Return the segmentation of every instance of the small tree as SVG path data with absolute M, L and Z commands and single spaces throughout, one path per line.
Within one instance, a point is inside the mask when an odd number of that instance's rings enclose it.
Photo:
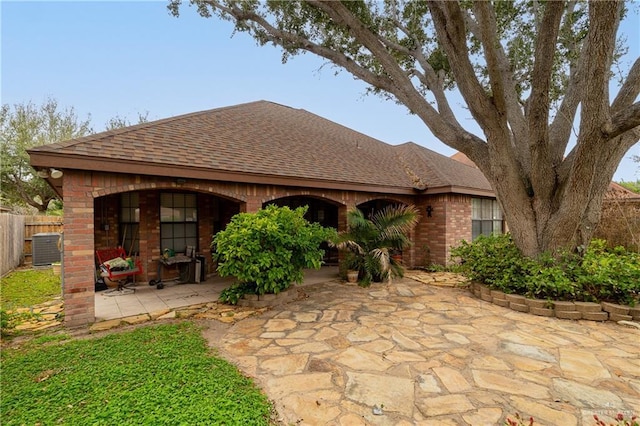
M 402 250 L 411 244 L 407 234 L 411 231 L 418 221 L 418 212 L 414 206 L 390 205 L 372 215 L 369 219 L 357 208 L 348 212 L 347 217 L 348 230 L 337 235 L 330 243 L 336 247 L 347 252 L 346 261 L 349 268 L 359 271 L 360 286 L 368 286 L 372 281 L 377 281 L 403 275 L 403 266 L 393 258 L 392 253 L 397 250 Z
M 40 107 L 32 103 L 15 104 L 12 109 L 9 105 L 2 105 L 0 112 L 0 145 L 2 154 L 1 173 L 1 194 L 4 204 L 24 206 L 28 205 L 34 207 L 40 211 L 46 211 L 51 201 L 59 198 L 49 185 L 41 178 L 36 175 L 34 170 L 30 165 L 27 150 L 34 147 L 84 136 L 92 132 L 90 125 L 90 116 L 83 120 L 79 119 L 73 108 L 59 109 L 57 100 L 49 98 Z
M 138 123 L 132 123 L 127 117 L 123 117 L 119 115 L 113 117 L 106 123 L 105 128 L 107 131 L 126 127 L 133 126 L 133 125 L 146 123 L 150 120 L 148 118 L 149 112 L 147 111 L 143 114 L 138 112 Z
M 333 231 L 329 228 L 324 228 L 316 223 L 309 223 L 304 217 L 308 207 L 302 207 L 292 210 L 288 207 L 278 207 L 271 205 L 255 213 L 242 213 L 235 215 L 225 229 L 217 234 L 213 239 L 214 261 L 218 262 L 218 273 L 222 276 L 232 276 L 237 278 L 238 282 L 222 293 L 221 300 L 236 304 L 238 297 L 246 293 L 264 294 L 269 293 L 276 294 L 290 287 L 293 282 L 300 283 L 303 278 L 303 269 L 308 268 L 320 269 L 324 252 L 319 245 L 328 239 Z

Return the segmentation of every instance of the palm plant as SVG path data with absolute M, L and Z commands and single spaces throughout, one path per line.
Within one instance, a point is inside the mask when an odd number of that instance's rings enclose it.
M 368 217 L 364 216 L 363 212 L 356 208 L 347 212 L 347 231 L 340 232 L 330 243 L 335 247 L 346 252 L 345 261 L 349 269 L 359 270 L 359 285 L 368 286 L 373 281 L 381 281 L 387 278 L 390 282 L 393 277 L 398 276 L 402 277 L 404 269 L 401 263 L 392 257 L 393 252 L 404 249 L 411 244 L 408 234 L 416 224 L 419 218 L 417 209 L 412 205 L 390 205 Z

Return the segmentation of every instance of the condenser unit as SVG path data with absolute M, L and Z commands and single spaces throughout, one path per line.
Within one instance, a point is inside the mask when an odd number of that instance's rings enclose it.
M 60 237 L 60 233 L 40 233 L 32 235 L 32 262 L 33 266 L 38 266 L 49 265 L 53 263 L 61 261 L 61 255 L 58 246 L 58 241 Z

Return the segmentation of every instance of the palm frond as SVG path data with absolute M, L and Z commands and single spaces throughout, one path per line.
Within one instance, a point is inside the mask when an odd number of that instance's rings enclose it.
M 403 265 L 391 259 L 391 251 L 409 246 L 411 242 L 407 235 L 417 223 L 419 218 L 418 210 L 413 205 L 390 205 L 374 214 L 370 219 L 366 218 L 363 212 L 358 209 L 350 210 L 347 214 L 347 221 L 348 229 L 337 234 L 330 242 L 332 246 L 350 253 L 355 257 L 350 263 L 358 266 L 360 274 L 360 285 L 367 286 L 372 282 L 386 279 L 390 281 L 393 276 L 403 276 Z
M 374 214 L 371 220 L 379 232 L 380 240 L 387 240 L 396 241 L 403 244 L 399 248 L 406 246 L 409 240 L 406 235 L 415 227 L 419 219 L 419 213 L 416 207 L 412 205 L 390 205 Z

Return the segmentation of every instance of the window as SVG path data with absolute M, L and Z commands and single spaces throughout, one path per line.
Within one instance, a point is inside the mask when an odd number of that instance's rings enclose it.
M 138 192 L 122 193 L 120 199 L 120 209 L 119 244 L 123 244 L 123 249 L 129 254 L 139 253 L 139 225 L 140 219 L 139 196 Z
M 161 250 L 170 249 L 177 253 L 184 253 L 187 246 L 193 246 L 197 248 L 197 199 L 195 194 L 179 193 L 162 193 L 160 199 L 161 243 Z
M 472 240 L 474 240 L 481 235 L 490 235 L 494 233 L 503 234 L 503 216 L 497 200 L 491 199 L 484 199 L 474 198 L 472 201 Z

